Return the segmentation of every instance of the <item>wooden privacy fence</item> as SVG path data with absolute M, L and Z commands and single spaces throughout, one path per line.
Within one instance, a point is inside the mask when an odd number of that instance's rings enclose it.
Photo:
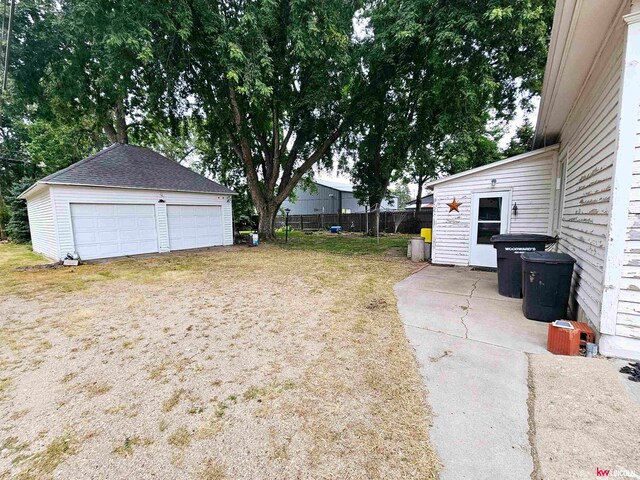
M 348 214 L 320 214 L 298 215 L 289 215 L 289 225 L 295 230 L 325 230 L 338 225 L 345 231 L 352 232 L 365 232 L 367 227 L 367 215 L 369 216 L 368 225 L 369 230 L 373 229 L 375 218 L 375 213 L 350 213 Z M 393 233 L 395 228 L 394 214 L 399 221 L 401 214 L 406 213 L 398 228 L 397 233 L 419 233 L 421 228 L 432 228 L 432 209 L 424 209 L 418 213 L 411 211 L 404 212 L 398 211 L 390 211 L 380 212 L 380 232 Z M 285 226 L 285 216 L 277 216 L 275 223 L 276 229 Z

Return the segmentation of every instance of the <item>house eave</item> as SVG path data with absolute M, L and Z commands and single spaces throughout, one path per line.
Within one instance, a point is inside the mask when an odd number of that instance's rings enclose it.
M 27 200 L 28 200 L 28 198 L 42 190 L 47 184 L 43 182 L 39 181 L 37 181 L 28 188 L 17 197 L 18 199 Z
M 177 189 L 142 187 L 138 187 L 114 185 L 85 184 L 81 183 L 58 182 L 49 181 L 45 182 L 37 182 L 43 184 L 57 186 L 72 186 L 94 188 L 104 188 L 123 189 L 134 190 L 157 191 L 177 192 L 186 193 L 191 193 L 211 195 L 221 195 L 234 196 L 239 194 L 236 192 L 210 192 L 193 190 L 183 189 Z M 23 195 L 30 190 L 26 190 L 22 195 Z
M 558 142 L 562 127 L 571 113 L 578 99 L 593 71 L 593 65 L 601 53 L 603 47 L 615 24 L 628 6 L 627 0 L 609 0 L 605 1 L 585 0 L 557 0 L 545 72 L 541 99 L 534 140 L 534 149 Z
M 424 184 L 429 187 L 454 180 L 463 177 L 480 172 L 500 167 L 512 163 L 528 159 L 559 150 L 559 144 L 555 144 L 550 146 L 531 151 L 502 160 L 468 170 L 446 177 Z

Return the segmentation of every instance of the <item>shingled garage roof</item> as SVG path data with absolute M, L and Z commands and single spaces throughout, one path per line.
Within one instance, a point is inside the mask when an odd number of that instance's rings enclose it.
M 42 179 L 37 183 L 69 185 L 112 187 L 173 191 L 208 193 L 235 194 L 232 190 L 213 181 L 193 171 L 166 157 L 147 148 L 125 144 L 116 143 L 89 157 Z

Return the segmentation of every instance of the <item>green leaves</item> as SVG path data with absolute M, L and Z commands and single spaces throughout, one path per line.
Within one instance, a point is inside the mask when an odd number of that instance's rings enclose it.
M 497 7 L 493 8 L 486 13 L 486 16 L 490 21 L 501 20 L 513 17 L 514 12 L 512 6 L 505 7 Z
M 229 57 L 232 62 L 242 62 L 246 61 L 246 58 L 240 47 L 236 44 L 232 42 L 229 42 L 228 46 L 229 52 Z
M 341 167 L 354 159 L 353 174 L 357 191 L 370 202 L 382 198 L 389 185 L 423 155 L 430 169 L 448 153 L 455 159 L 440 171 L 494 155 L 485 130 L 489 110 L 498 118 L 509 118 L 523 90 L 525 100 L 540 87 L 553 0 L 370 0 L 230 0 L 223 2 L 194 0 L 20 0 L 16 18 L 11 70 L 13 115 L 16 125 L 31 153 L 52 168 L 84 156 L 108 141 L 132 139 L 178 152 L 184 149 L 173 144 L 197 144 L 201 169 L 224 178 L 248 194 L 259 211 L 277 210 L 278 203 L 316 166 L 333 167 L 335 150 L 339 150 Z

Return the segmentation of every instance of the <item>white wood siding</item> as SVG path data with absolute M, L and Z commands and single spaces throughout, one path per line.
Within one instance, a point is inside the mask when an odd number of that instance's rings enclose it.
M 616 151 L 624 33 L 623 23 L 621 19 L 604 46 L 580 95 L 560 134 L 560 161 L 566 161 L 565 190 L 561 222 L 559 250 L 568 253 L 577 260 L 574 272 L 571 306 L 574 310 L 576 303 L 582 308 L 578 313 L 581 320 L 585 318 L 599 328 L 603 289 L 603 274 L 610 206 L 613 167 Z
M 42 254 L 51 259 L 58 259 L 58 251 L 55 226 L 50 189 L 48 187 L 27 200 L 27 206 L 32 245 L 34 251 Z
M 510 191 L 512 203 L 510 207 L 509 232 L 549 234 L 551 227 L 553 195 L 552 188 L 554 181 L 556 166 L 556 151 L 546 153 L 498 166 L 440 183 L 434 186 L 433 236 L 432 256 L 435 264 L 469 265 L 469 249 L 471 237 L 471 196 L 473 192 Z M 461 203 L 460 212 L 450 212 L 447 205 L 454 197 Z M 511 207 L 515 201 L 518 207 L 517 215 L 511 214 Z M 495 187 L 491 186 L 491 179 L 496 179 Z
M 234 240 L 233 235 L 233 224 L 232 203 L 231 201 L 232 197 L 228 196 L 229 201 L 225 201 L 223 205 L 223 217 L 224 239 L 224 245 L 232 245 Z
M 638 102 L 638 81 L 640 77 L 640 71 L 637 64 L 640 53 L 640 23 L 637 19 L 629 25 L 625 78 L 624 88 L 637 89 L 633 91 L 627 91 L 627 95 L 633 99 L 628 112 L 630 119 L 634 122 L 633 131 L 629 131 L 629 137 L 625 137 L 627 143 L 621 144 L 620 158 L 626 159 L 627 148 L 634 150 L 629 157 L 633 162 L 631 169 L 632 175 L 626 230 L 623 260 L 615 330 L 616 335 L 640 339 L 640 102 Z M 640 11 L 640 5 L 636 5 L 636 11 Z
M 132 189 L 89 187 L 69 186 L 60 186 L 56 185 L 51 187 L 55 204 L 54 212 L 57 219 L 58 237 L 59 243 L 57 253 L 57 258 L 63 258 L 67 252 L 74 252 L 74 246 L 73 233 L 69 203 L 109 203 L 132 204 L 148 204 L 155 205 L 159 251 L 164 252 L 169 250 L 166 205 L 176 204 L 187 205 L 218 205 L 223 206 L 224 245 L 233 245 L 233 224 L 231 210 L 231 195 L 159 191 Z M 165 203 L 157 203 L 162 199 Z
M 159 252 L 163 253 L 170 251 L 169 241 L 168 224 L 168 219 L 167 214 L 166 203 L 156 203 L 156 227 L 158 234 L 158 242 Z
M 633 169 L 633 180 L 629 208 L 625 249 L 622 272 L 621 287 L 618 306 L 618 315 L 616 329 L 616 334 L 619 335 L 640 338 L 640 117 L 638 121 L 637 137 Z

